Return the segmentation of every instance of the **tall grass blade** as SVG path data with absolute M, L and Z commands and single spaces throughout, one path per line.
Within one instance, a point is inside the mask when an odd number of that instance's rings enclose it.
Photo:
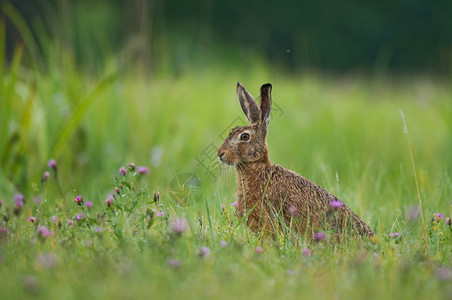
M 403 124 L 403 131 L 407 138 L 407 142 L 409 150 L 411 163 L 413 171 L 417 193 L 418 202 L 420 214 L 422 222 L 424 237 L 427 238 L 427 233 L 425 221 L 423 214 L 422 202 L 421 198 L 419 185 L 418 181 L 416 168 L 414 160 L 414 157 L 410 140 L 407 126 L 404 114 L 402 110 L 399 110 Z
M 60 156 L 62 152 L 65 148 L 70 138 L 74 133 L 80 124 L 81 120 L 88 110 L 90 106 L 98 100 L 100 95 L 107 89 L 116 77 L 116 73 L 110 73 L 103 78 L 97 85 L 79 104 L 70 117 L 68 121 L 59 134 L 51 155 L 51 156 L 56 158 Z

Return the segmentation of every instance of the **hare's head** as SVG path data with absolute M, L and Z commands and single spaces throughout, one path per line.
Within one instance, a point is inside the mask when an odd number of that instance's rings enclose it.
M 230 133 L 218 150 L 217 155 L 221 162 L 232 165 L 236 165 L 253 162 L 269 162 L 266 140 L 271 110 L 271 84 L 264 84 L 260 89 L 260 94 L 259 98 L 260 106 L 249 92 L 239 83 L 237 85 L 237 95 L 242 109 L 246 117 L 249 122 L 248 126 L 237 127 L 232 129 Z

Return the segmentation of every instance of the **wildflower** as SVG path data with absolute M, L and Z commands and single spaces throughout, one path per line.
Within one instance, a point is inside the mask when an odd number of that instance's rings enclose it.
M 202 246 L 199 251 L 198 255 L 202 258 L 207 258 L 209 257 L 211 252 L 210 248 L 206 247 L 207 246 Z
M 165 212 L 164 212 L 158 211 L 160 212 L 157 212 L 156 216 L 157 214 L 157 218 L 158 217 L 164 216 L 165 214 Z
M 95 232 L 99 234 L 103 232 L 105 230 L 103 228 L 99 227 L 95 227 L 94 229 L 94 233 Z
M 310 256 L 311 254 L 311 250 L 309 248 L 305 248 L 302 250 L 303 256 Z
M 289 215 L 293 217 L 298 217 L 299 215 L 299 213 L 296 207 L 294 206 L 290 206 L 288 210 Z
M 67 219 L 67 223 L 69 226 L 73 226 L 73 221 L 71 219 Z
M 0 200 L 0 208 L 2 205 L 2 200 Z
M 416 221 L 419 217 L 420 213 L 420 209 L 418 206 L 414 205 L 410 206 L 409 205 L 406 209 L 406 216 L 408 220 L 412 221 Z
M 57 223 L 58 219 L 55 215 L 51 217 L 51 221 L 54 223 Z
M 24 284 L 28 292 L 34 293 L 37 291 L 38 287 L 38 281 L 35 276 L 30 275 L 28 275 L 24 277 Z
M 46 170 L 43 174 L 42 179 L 41 177 L 41 182 L 44 183 L 46 183 L 50 176 L 50 173 L 47 171 Z
M 25 199 L 24 195 L 18 193 L 14 195 L 14 200 L 16 204 L 16 208 L 20 208 L 24 205 L 25 201 Z
M 180 261 L 179 261 L 175 259 L 170 259 L 169 258 L 168 263 L 171 267 L 179 267 L 181 265 Z
M 107 207 L 111 207 L 111 206 L 113 202 L 113 198 L 114 197 L 110 196 L 105 200 Z
M 314 234 L 314 240 L 317 242 L 321 242 L 326 241 L 326 234 L 322 231 L 320 231 Z
M 83 203 L 83 197 L 80 195 L 78 196 L 73 200 L 75 201 L 77 205 L 81 206 Z
M 140 166 L 137 168 L 137 172 L 141 175 L 149 174 L 150 173 L 150 169 L 148 167 Z
M 30 216 L 30 218 L 26 221 L 32 222 L 30 223 L 34 223 L 36 220 L 36 218 L 32 216 Z
M 173 233 L 180 235 L 188 229 L 188 225 L 185 219 L 183 218 L 176 218 L 171 222 L 170 227 Z
M 237 207 L 237 201 L 236 201 L 232 203 L 231 202 L 231 206 Z
M 117 195 L 118 194 L 119 196 L 120 193 L 120 189 L 118 187 L 114 187 L 114 189 Z
M 136 167 L 135 163 L 130 163 L 128 166 L 129 169 L 133 171 L 135 171 Z
M 34 198 L 34 202 L 39 205 L 42 201 L 41 197 L 37 196 Z
M 55 160 L 54 159 L 50 159 L 47 165 L 47 166 L 55 171 L 57 171 L 57 165 Z
M 329 202 L 329 205 L 334 208 L 339 208 L 345 205 L 344 204 L 342 201 L 335 199 L 337 200 L 333 200 Z
M 81 212 L 75 217 L 76 221 L 78 221 L 82 220 L 83 216 Z
M 255 249 L 255 251 L 257 254 L 261 254 L 263 252 L 263 248 L 261 246 L 257 246 Z
M 91 208 L 93 204 L 91 201 L 87 201 L 85 204 L 85 205 L 89 211 L 90 208 L 91 210 Z
M 450 228 L 451 226 L 451 218 L 447 217 L 445 218 L 446 226 L 447 224 Z M 1 201 L 0 204 L 1 206 Z
M 123 167 L 122 166 L 119 170 L 119 173 L 124 176 L 128 175 L 127 174 L 127 172 L 125 168 Z
M 47 227 L 43 226 L 39 226 L 37 230 L 39 236 L 43 238 L 46 238 L 52 235 L 51 231 L 49 231 L 49 229 Z
M 437 219 L 442 220 L 444 218 L 444 214 L 440 213 L 434 213 L 434 217 L 439 218 Z
M 389 238 L 391 238 L 395 239 L 401 236 L 402 235 L 398 232 L 393 232 L 395 233 L 391 233 L 387 236 L 389 236 Z
M 45 268 L 50 269 L 56 267 L 57 263 L 57 259 L 55 255 L 51 253 L 41 253 L 37 258 L 38 263 Z
M 226 241 L 222 240 L 220 243 L 220 244 L 222 247 L 226 247 L 228 245 Z
M 435 273 L 437 279 L 443 281 L 447 281 L 451 279 L 452 277 L 452 272 L 450 268 L 444 267 L 440 267 L 442 268 L 437 269 Z

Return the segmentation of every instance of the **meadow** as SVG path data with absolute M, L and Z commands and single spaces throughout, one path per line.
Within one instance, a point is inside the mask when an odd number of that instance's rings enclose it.
M 372 299 L 450 299 L 452 295 L 452 179 L 452 89 L 448 80 L 418 75 L 393 77 L 386 74 L 367 76 L 316 73 L 288 74 L 267 62 L 257 59 L 245 67 L 216 64 L 186 70 L 176 75 L 169 73 L 145 74 L 124 69 L 124 62 L 113 56 L 102 71 L 90 72 L 80 67 L 74 59 L 53 47 L 55 60 L 42 63 L 25 55 L 23 45 L 18 45 L 9 61 L 1 59 L 0 144 L 1 165 L 0 172 L 0 299 L 74 299 L 177 298 L 259 299 L 263 298 Z M 271 240 L 250 232 L 244 223 L 234 215 L 235 174 L 233 169 L 218 165 L 214 152 L 230 128 L 244 121 L 234 90 L 238 80 L 254 95 L 262 83 L 272 82 L 274 107 L 268 139 L 271 160 L 295 171 L 324 187 L 345 202 L 371 226 L 377 235 L 374 241 L 350 239 L 340 244 L 289 239 L 282 234 Z

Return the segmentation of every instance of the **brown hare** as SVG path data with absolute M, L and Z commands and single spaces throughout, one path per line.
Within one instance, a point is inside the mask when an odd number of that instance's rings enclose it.
M 238 187 L 237 192 L 237 213 L 239 217 L 247 216 L 247 224 L 254 231 L 262 230 L 267 233 L 272 234 L 284 223 L 289 224 L 297 235 L 312 238 L 317 231 L 327 231 L 337 237 L 345 233 L 350 233 L 370 237 L 374 235 L 373 231 L 345 204 L 321 187 L 296 173 L 280 166 L 271 164 L 266 140 L 271 110 L 271 84 L 265 84 L 260 88 L 259 107 L 255 99 L 239 82 L 237 88 L 237 95 L 242 109 L 250 125 L 233 128 L 218 150 L 217 155 L 222 163 L 235 166 L 237 174 Z

